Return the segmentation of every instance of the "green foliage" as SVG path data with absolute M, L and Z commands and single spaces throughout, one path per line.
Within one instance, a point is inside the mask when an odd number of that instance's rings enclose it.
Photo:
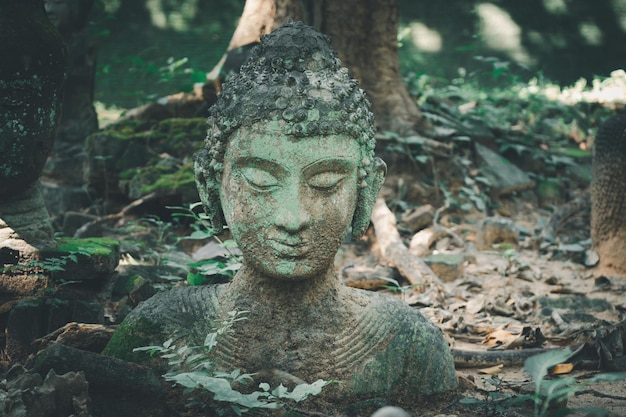
M 421 284 L 401 285 L 396 279 L 380 276 L 375 276 L 371 278 L 381 279 L 390 283 L 390 285 L 383 286 L 383 288 L 387 289 L 393 292 L 399 292 L 401 295 L 403 300 L 406 299 L 407 294 L 409 293 L 416 287 L 425 285 L 426 284 Z
M 461 398 L 459 402 L 465 405 L 482 407 L 482 414 L 485 416 L 501 416 L 508 415 L 507 412 L 516 399 L 513 395 L 503 392 L 503 388 L 506 386 L 506 382 L 502 378 L 497 375 L 493 375 L 488 378 L 481 378 L 487 389 L 480 389 L 479 391 L 483 394 L 483 398 Z
M 239 321 L 246 320 L 246 311 L 231 311 L 218 328 L 207 335 L 202 346 L 176 346 L 173 339 L 166 340 L 162 346 L 150 346 L 135 348 L 134 352 L 148 352 L 152 355 L 158 354 L 162 359 L 167 359 L 170 370 L 163 376 L 167 380 L 185 388 L 184 394 L 195 394 L 188 405 L 195 408 L 210 409 L 222 415 L 228 412 L 227 406 L 236 416 L 262 409 L 288 409 L 310 397 L 320 394 L 322 390 L 331 381 L 318 380 L 311 384 L 303 383 L 298 385 L 291 391 L 281 384 L 273 390 L 268 383 L 260 383 L 256 391 L 244 393 L 237 387 L 245 388 L 252 381 L 254 374 L 246 374 L 237 369 L 230 372 L 218 371 L 211 355 L 217 346 L 220 336 L 231 331 L 234 324 Z
M 450 80 L 437 79 L 426 74 L 414 75 L 407 79 L 409 88 L 418 96 L 418 103 L 425 118 L 434 125 L 433 135 L 454 146 L 454 157 L 463 153 L 464 145 L 461 140 L 478 140 L 497 145 L 500 153 L 536 177 L 539 182 L 552 181 L 560 184 L 563 178 L 571 179 L 571 170 L 577 171 L 580 164 L 590 162 L 593 139 L 599 125 L 615 111 L 610 106 L 602 104 L 614 90 L 626 88 L 626 76 L 619 70 L 606 79 L 598 79 L 591 85 L 581 82 L 569 87 L 562 88 L 539 77 L 524 82 L 514 74 L 509 74 L 510 66 L 496 59 L 480 58 L 487 64 L 493 65 L 491 78 L 498 79 L 498 83 L 487 83 L 475 73 L 461 72 L 458 77 Z M 462 190 L 468 200 L 480 210 L 485 201 L 481 198 L 470 198 L 472 193 Z M 421 153 L 421 160 L 426 161 L 428 157 Z
M 236 273 L 242 266 L 242 257 L 235 252 L 237 245 L 234 240 L 230 240 L 222 241 L 211 232 L 212 228 L 208 217 L 202 210 L 202 202 L 191 203 L 188 207 L 167 207 L 176 211 L 171 215 L 176 219 L 191 219 L 191 223 L 192 233 L 179 239 L 179 241 L 186 240 L 203 240 L 211 238 L 217 240 L 222 247 L 226 250 L 226 256 L 217 256 L 210 258 L 187 264 L 190 270 L 187 275 L 187 282 L 191 285 L 201 285 L 211 283 L 221 278 L 232 279 Z
M 534 383 L 535 389 L 532 398 L 534 402 L 534 413 L 535 417 L 547 417 L 550 406 L 556 403 L 561 402 L 585 388 L 586 386 L 595 382 L 607 382 L 618 381 L 626 379 L 626 372 L 598 374 L 584 382 L 579 382 L 575 377 L 563 377 L 552 379 L 547 379 L 550 369 L 557 365 L 565 362 L 571 357 L 572 353 L 571 349 L 567 349 L 550 351 L 528 358 L 524 364 L 524 369 L 531 377 Z

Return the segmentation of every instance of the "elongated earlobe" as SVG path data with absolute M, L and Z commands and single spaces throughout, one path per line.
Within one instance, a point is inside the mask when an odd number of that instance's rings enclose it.
M 366 182 L 366 186 L 360 190 L 359 198 L 352 222 L 352 236 L 359 239 L 365 232 L 369 226 L 372 210 L 385 179 L 387 167 L 384 161 L 377 157 L 374 160 L 372 171 L 367 177 Z
M 225 225 L 225 223 L 219 195 L 219 181 L 214 170 L 209 169 L 209 164 L 210 158 L 207 149 L 202 149 L 194 154 L 194 166 L 195 180 L 199 195 L 201 201 L 205 212 L 209 218 L 212 230 L 208 231 L 213 235 L 218 235 L 222 233 Z

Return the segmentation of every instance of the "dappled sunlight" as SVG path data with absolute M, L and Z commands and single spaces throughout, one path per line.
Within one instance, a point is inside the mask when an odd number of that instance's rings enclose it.
M 563 0 L 543 0 L 543 4 L 545 9 L 552 14 L 559 15 L 566 14 L 568 11 L 567 3 Z
M 436 30 L 427 26 L 421 22 L 413 22 L 409 27 L 412 41 L 418 50 L 426 52 L 440 52 L 443 46 L 443 40 L 441 34 Z
M 494 50 L 504 52 L 517 62 L 528 65 L 533 64 L 533 60 L 522 45 L 521 38 L 521 29 L 508 13 L 492 3 L 484 3 L 476 5 L 476 11 L 480 19 L 480 34 L 486 45 Z
M 581 35 L 588 45 L 596 46 L 600 46 L 604 40 L 604 36 L 602 30 L 594 23 L 586 22 L 580 24 L 579 29 Z
M 581 102 L 608 104 L 618 107 L 623 106 L 626 102 L 626 73 L 623 69 L 619 69 L 612 72 L 610 77 L 601 79 L 596 77 L 590 84 L 585 79 L 581 79 L 571 86 L 566 87 L 562 87 L 556 84 L 547 84 L 541 83 L 536 79 L 530 81 L 527 86 L 520 90 L 520 98 L 526 98 L 531 95 L 540 94 L 551 100 L 558 101 L 568 105 L 572 105 Z
M 161 29 L 170 29 L 181 32 L 190 30 L 192 20 L 195 18 L 198 12 L 198 0 L 187 0 L 182 2 L 182 4 L 177 4 L 175 8 L 166 5 L 167 1 L 163 0 L 147 0 L 146 7 L 149 11 L 152 24 Z

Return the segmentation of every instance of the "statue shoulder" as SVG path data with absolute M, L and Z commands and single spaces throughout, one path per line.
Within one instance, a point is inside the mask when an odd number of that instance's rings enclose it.
M 178 339 L 191 339 L 192 344 L 200 333 L 211 326 L 211 318 L 217 316 L 219 296 L 223 289 L 223 285 L 180 287 L 158 293 L 135 308 L 118 327 L 102 353 L 134 362 L 143 362 L 144 355 L 133 352 L 134 348 L 146 346 L 160 345 L 169 338 Z
M 218 303 L 219 295 L 223 289 L 223 285 L 209 285 L 207 286 L 201 286 L 179 287 L 158 293 L 149 299 L 142 303 L 129 314 L 125 321 L 131 323 L 141 319 L 145 319 L 155 322 L 170 323 L 177 326 L 184 325 L 191 322 L 195 318 L 207 317 L 216 311 Z
M 372 361 L 366 365 L 361 376 L 365 375 L 364 381 L 385 380 L 390 375 L 395 375 L 401 379 L 401 384 L 398 380 L 393 385 L 406 387 L 406 395 L 417 394 L 434 394 L 448 391 L 458 385 L 452 356 L 442 331 L 417 309 L 394 297 L 374 292 L 363 291 L 354 293 L 362 311 L 360 312 L 363 322 L 369 322 L 370 334 L 367 339 L 373 344 L 376 339 L 375 335 L 381 334 L 378 344 L 386 348 L 378 350 Z M 404 371 L 411 368 L 410 374 Z M 390 386 L 389 390 L 396 390 Z

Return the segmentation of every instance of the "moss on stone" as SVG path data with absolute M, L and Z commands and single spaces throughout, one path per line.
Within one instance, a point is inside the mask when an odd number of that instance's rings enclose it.
M 124 276 L 122 275 L 118 277 L 114 285 L 113 290 L 113 294 L 120 295 L 128 295 L 142 279 L 146 279 L 139 274 L 135 274 L 131 276 Z
M 101 353 L 105 355 L 136 363 L 148 364 L 152 362 L 148 352 L 134 352 L 133 348 L 160 344 L 165 341 L 165 337 L 162 325 L 142 317 L 131 323 L 125 321 L 117 328 L 109 342 Z
M 120 245 L 119 241 L 107 238 L 100 238 L 96 237 L 92 238 L 71 238 L 61 238 L 57 240 L 57 244 L 54 251 L 69 254 L 80 253 L 85 255 L 106 257 L 118 254 L 120 249 Z
M 109 183 L 108 187 L 92 184 L 97 189 L 125 189 L 129 198 L 136 199 L 153 192 L 163 195 L 168 194 L 182 194 L 185 201 L 198 200 L 191 157 L 202 145 L 206 130 L 206 122 L 204 118 L 173 118 L 157 122 L 123 121 L 88 137 L 87 151 L 90 163 L 90 183 L 104 181 Z
M 186 162 L 173 172 L 161 172 L 160 175 L 156 175 L 153 181 L 144 184 L 141 188 L 141 194 L 147 194 L 152 192 L 156 192 L 159 194 L 170 194 L 176 192 L 181 192 L 185 196 L 197 194 L 194 174 L 192 162 Z M 155 174 L 159 174 L 158 167 L 154 167 L 156 170 L 152 172 Z

